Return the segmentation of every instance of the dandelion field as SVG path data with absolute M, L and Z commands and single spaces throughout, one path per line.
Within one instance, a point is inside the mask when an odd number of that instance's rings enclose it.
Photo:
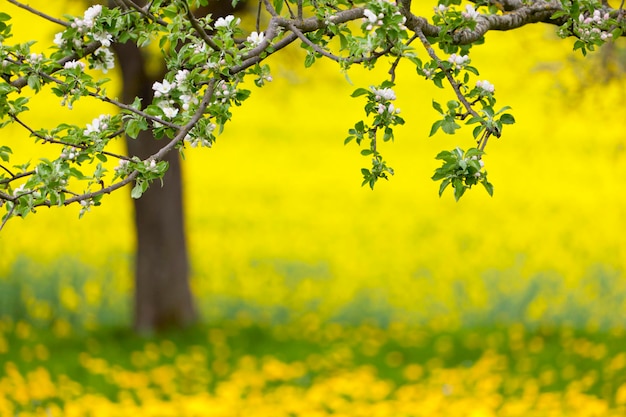
M 488 147 L 485 165 L 496 188 L 493 199 L 477 188 L 456 204 L 451 195 L 437 196 L 437 185 L 431 180 L 437 151 L 465 144 L 462 137 L 427 136 L 435 117 L 430 98 L 446 99 L 446 93 L 418 80 L 411 68 L 399 68 L 397 103 L 407 124 L 396 131 L 396 142 L 385 148 L 385 156 L 397 174 L 371 191 L 360 187 L 360 168 L 367 163 L 353 145 L 342 146 L 348 129 L 362 117 L 362 103 L 349 96 L 354 89 L 384 80 L 386 71 L 349 73 L 353 86 L 329 63 L 302 72 L 302 58 L 296 51 L 274 64 L 274 82 L 252 94 L 211 150 L 190 150 L 185 153 L 185 193 L 193 288 L 204 323 L 190 329 L 144 339 L 129 333 L 133 239 L 129 193 L 113 194 L 79 221 L 77 209 L 52 209 L 8 222 L 0 237 L 0 416 L 527 416 L 622 416 L 626 414 L 626 206 L 623 182 L 626 172 L 626 136 L 620 107 L 625 93 L 623 82 L 590 83 L 569 42 L 556 40 L 548 27 L 534 26 L 510 33 L 490 34 L 485 45 L 473 51 L 473 63 L 495 87 L 500 103 L 511 106 L 518 122 Z M 53 98 L 33 101 L 41 125 L 50 125 L 69 115 L 87 123 L 110 108 L 78 107 L 68 113 Z M 3 130 L 2 140 L 27 157 L 32 148 L 23 132 L 13 127 Z M 52 40 L 56 28 L 39 25 L 24 36 Z M 30 17 L 11 9 L 16 26 Z

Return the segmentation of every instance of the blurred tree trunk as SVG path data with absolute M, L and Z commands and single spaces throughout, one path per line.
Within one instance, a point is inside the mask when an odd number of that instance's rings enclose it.
M 180 161 L 177 152 L 172 152 L 165 157 L 169 164 L 169 168 L 163 180 L 163 186 L 155 181 L 140 199 L 133 199 L 137 245 L 135 263 L 134 326 L 138 332 L 150 332 L 172 326 L 183 326 L 192 323 L 197 316 L 189 285 L 189 265 L 184 225 L 184 215 L 182 199 L 182 181 Z M 128 103 L 139 97 L 144 105 L 151 102 L 153 97 L 152 84 L 163 79 L 164 69 L 157 74 L 148 74 L 145 58 L 139 48 L 133 43 L 115 45 L 123 80 L 123 100 Z M 154 138 L 151 131 L 144 131 L 135 139 L 127 138 L 128 155 L 145 158 L 157 152 L 162 144 Z
M 149 333 L 169 327 L 181 327 L 193 323 L 197 318 L 197 313 L 189 284 L 189 264 L 184 226 L 183 191 L 180 159 L 178 153 L 172 151 L 166 158 L 169 168 L 163 180 L 163 186 L 157 182 L 152 184 L 140 199 L 134 199 L 134 217 L 137 240 L 135 268 L 134 315 L 134 329 L 141 333 Z M 129 42 L 125 44 L 115 44 L 114 48 L 118 58 L 123 80 L 123 100 L 130 104 L 136 96 L 140 98 L 145 106 L 153 100 L 152 84 L 156 81 L 162 81 L 165 71 L 164 65 L 158 71 L 148 72 L 145 54 L 134 44 Z M 126 138 L 129 155 L 144 158 L 157 152 L 162 144 L 157 141 L 150 131 L 143 131 L 137 139 Z M 216 0 L 195 14 L 199 16 L 211 13 L 215 19 L 220 16 L 226 16 L 234 11 L 229 0 Z

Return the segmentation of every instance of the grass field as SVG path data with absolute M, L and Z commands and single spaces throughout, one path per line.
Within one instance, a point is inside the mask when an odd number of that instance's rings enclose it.
M 77 208 L 41 210 L 35 215 L 10 221 L 0 235 L 0 416 L 326 416 L 622 416 L 626 414 L 626 262 L 625 136 L 621 106 L 625 90 L 622 82 L 581 85 L 582 64 L 572 61 L 571 42 L 555 40 L 549 28 L 535 26 L 511 33 L 490 34 L 486 45 L 474 51 L 473 63 L 495 87 L 500 103 L 512 106 L 518 123 L 489 145 L 485 163 L 496 189 L 493 199 L 479 188 L 456 203 L 450 194 L 437 198 L 437 185 L 429 179 L 437 165 L 434 157 L 440 149 L 471 145 L 470 137 L 426 137 L 437 114 L 430 108 L 433 95 L 445 99 L 447 94 L 417 79 L 410 67 L 399 68 L 397 104 L 407 122 L 384 152 L 396 175 L 373 191 L 360 187 L 360 168 L 366 164 L 354 145 L 342 146 L 348 129 L 361 118 L 362 102 L 349 97 L 352 89 L 383 81 L 386 71 L 350 73 L 353 86 L 329 63 L 302 72 L 300 55 L 294 52 L 274 65 L 274 83 L 253 93 L 212 149 L 186 152 L 185 174 L 187 225 L 193 271 L 192 284 L 204 322 L 194 328 L 145 340 L 129 333 L 133 236 L 128 192 L 110 196 L 79 222 Z M 44 98 L 33 101 L 37 122 L 47 127 L 69 116 L 82 125 L 109 109 L 78 105 L 71 113 L 52 111 L 57 99 Z M 10 127 L 1 136 L 24 161 L 35 156 L 23 131 Z M 52 38 L 57 29 L 41 25 L 19 36 Z M 17 23 L 29 18 L 10 9 Z

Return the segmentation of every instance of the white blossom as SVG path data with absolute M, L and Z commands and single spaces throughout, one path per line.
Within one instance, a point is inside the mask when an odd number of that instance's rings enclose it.
M 107 73 L 110 69 L 114 68 L 114 56 L 112 52 L 106 47 L 102 46 L 95 51 L 94 55 L 97 59 L 94 64 L 94 68 L 102 70 L 103 73 Z
M 107 33 L 102 32 L 104 33 L 93 33 L 92 35 L 94 39 L 94 40 L 99 41 L 102 45 L 103 46 L 108 47 L 111 45 L 112 39 L 112 35 Z
M 386 113 L 393 114 L 391 115 L 400 113 L 400 109 L 396 109 L 394 105 L 390 102 L 386 107 L 383 103 L 378 103 L 377 108 L 377 112 L 380 114 Z
M 84 12 L 84 18 L 85 20 L 92 21 L 101 14 L 102 8 L 102 7 L 99 3 L 95 5 L 90 7 Z
M 255 47 L 261 44 L 264 40 L 265 36 L 263 32 L 259 33 L 258 34 L 255 30 L 247 37 L 247 41 L 254 47 Z
M 452 54 L 451 54 L 448 60 L 449 62 L 453 64 L 457 67 L 462 67 L 469 62 L 470 58 L 466 55 L 458 55 L 454 53 Z
M 29 59 L 32 64 L 36 64 L 39 63 L 43 60 L 43 54 L 31 53 Z
M 101 115 L 97 118 L 93 119 L 92 123 L 87 125 L 85 130 L 82 133 L 86 136 L 92 136 L 92 134 L 98 135 L 104 131 L 108 128 L 108 123 L 110 120 L 110 115 Z
M 191 134 L 185 135 L 184 141 L 188 143 L 192 148 L 201 147 L 212 147 L 212 143 L 211 139 L 213 135 L 213 131 L 216 129 L 216 125 L 214 123 L 210 123 L 206 125 L 204 135 Z
M 186 81 L 189 74 L 189 71 L 185 69 L 181 70 L 179 70 L 175 76 L 175 82 L 176 84 L 179 88 L 183 86 Z
M 78 152 L 75 148 L 69 147 L 65 147 L 62 151 L 60 155 L 61 158 L 66 159 L 74 159 L 77 155 L 78 157 Z
M 603 40 L 607 40 L 608 38 L 612 38 L 612 34 L 607 32 L 603 32 L 600 34 L 600 38 Z
M 64 64 L 64 69 L 70 69 L 79 68 L 82 70 L 84 70 L 86 66 L 83 62 L 74 60 L 70 61 L 69 61 Z
M 159 97 L 167 95 L 172 89 L 176 87 L 176 85 L 164 79 L 162 83 L 158 82 L 155 82 L 151 88 L 155 91 L 154 95 L 155 97 Z
M 485 92 L 492 93 L 496 90 L 493 84 L 486 80 L 480 80 L 476 82 L 476 87 L 477 87 L 485 91 Z
M 125 172 L 128 166 L 129 162 L 129 161 L 121 158 L 118 164 L 114 169 L 117 172 Z
M 395 100 L 396 98 L 395 92 L 390 88 L 388 88 L 378 89 L 372 86 L 371 88 L 370 86 L 371 91 L 376 95 L 376 99 L 377 101 L 384 100 Z
M 366 19 L 372 24 L 373 24 L 377 23 L 378 19 L 378 16 L 372 11 L 368 9 L 364 9 L 363 13 Z
M 448 9 L 448 7 L 442 4 L 441 4 L 436 7 L 434 7 L 434 10 L 436 14 L 444 14 Z
M 82 32 L 86 29 L 90 29 L 94 27 L 95 23 L 94 21 L 100 14 L 102 10 L 102 6 L 98 4 L 88 8 L 84 13 L 83 19 L 75 19 L 72 24 L 72 27 L 76 28 Z
M 166 118 L 173 118 L 178 114 L 179 110 L 179 109 L 173 106 L 173 102 L 171 101 L 161 101 L 158 105 L 162 110 Z
M 474 8 L 472 5 L 466 5 L 465 10 L 466 11 L 462 12 L 462 16 L 466 19 L 471 20 L 477 20 L 477 19 L 480 15 Z
M 157 172 L 158 170 L 157 164 L 155 160 L 153 159 L 149 160 L 148 162 L 148 160 L 144 161 L 144 164 L 147 170 L 153 172 Z
M 229 15 L 225 17 L 226 18 L 221 17 L 215 22 L 214 27 L 217 28 L 221 27 L 228 28 L 234 23 L 234 25 L 238 25 L 240 21 L 240 19 L 236 19 L 236 21 L 234 15 Z
M 196 105 L 198 102 L 197 96 L 184 94 L 180 96 L 180 99 L 182 103 L 182 107 L 185 111 L 189 110 L 190 105 L 192 104 Z
M 54 38 L 53 42 L 56 46 L 60 48 L 64 46 L 66 42 L 62 37 L 63 36 L 63 32 L 58 32 L 60 33 L 56 33 Z
M 17 196 L 23 193 L 24 191 L 25 184 L 21 184 L 21 185 L 14 189 L 13 194 L 13 196 Z

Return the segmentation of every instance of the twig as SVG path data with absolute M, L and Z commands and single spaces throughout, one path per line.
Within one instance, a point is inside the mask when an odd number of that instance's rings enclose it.
M 90 146 L 83 144 L 74 144 L 62 141 L 49 138 L 44 136 L 37 132 L 27 125 L 16 116 L 10 114 L 9 116 L 16 122 L 30 132 L 31 135 L 43 140 L 45 142 L 49 143 L 58 144 L 83 150 L 88 149 Z M 127 160 L 132 160 L 128 156 L 121 155 L 106 151 L 101 151 L 98 153 L 108 156 L 120 159 Z M 124 133 L 124 130 L 120 130 L 114 133 L 116 134 L 108 138 L 111 139 Z
M 210 37 L 202 27 L 197 20 L 193 14 L 189 6 L 186 2 L 182 2 L 183 7 L 191 24 L 194 29 L 209 47 L 216 51 L 223 51 L 223 49 L 218 46 Z M 227 52 L 232 55 L 228 50 Z
M 55 18 L 35 9 L 25 4 L 21 3 L 16 0 L 6 0 L 10 3 L 16 6 L 26 10 L 31 13 L 43 18 L 49 21 L 69 28 L 70 24 L 68 22 Z
M 12 216 L 14 211 L 15 211 L 16 205 L 13 203 L 12 207 L 10 209 L 4 217 L 1 224 L 0 225 L 0 231 L 1 231 L 7 222 Z

